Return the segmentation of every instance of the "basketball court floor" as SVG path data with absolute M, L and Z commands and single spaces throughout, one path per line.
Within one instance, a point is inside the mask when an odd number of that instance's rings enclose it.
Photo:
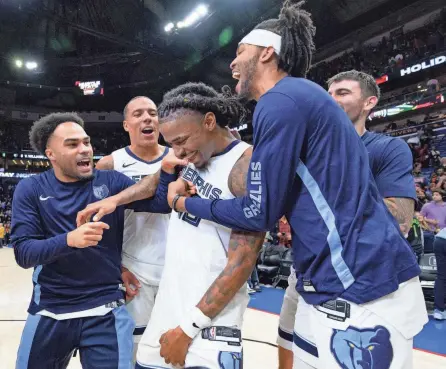
M 0 252 L 0 369 L 14 369 L 17 349 L 20 341 L 21 334 L 27 315 L 26 311 L 32 291 L 32 269 L 26 270 L 20 268 L 15 263 L 12 249 L 2 248 Z M 245 361 L 244 359 L 244 369 L 277 369 L 277 351 L 275 344 L 279 313 L 284 291 L 279 289 L 265 288 L 261 292 L 252 295 L 249 309 L 246 313 L 243 331 Z M 414 369 L 446 369 L 446 322 L 438 322 L 431 319 L 423 331 L 415 338 L 414 363 Z M 68 369 L 81 369 L 78 357 L 72 359 Z

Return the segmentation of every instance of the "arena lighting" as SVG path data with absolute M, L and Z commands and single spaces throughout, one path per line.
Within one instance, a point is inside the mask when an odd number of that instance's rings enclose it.
M 206 5 L 202 4 L 198 6 L 195 11 L 201 16 L 205 16 L 208 12 L 208 9 Z
M 189 27 L 195 23 L 201 18 L 207 14 L 208 10 L 207 6 L 203 4 L 201 4 L 191 13 L 185 18 L 184 23 L 185 27 Z
M 193 11 L 183 20 L 176 23 L 176 28 L 180 29 L 182 28 L 189 27 L 196 23 L 202 18 L 206 15 L 208 14 L 208 6 L 204 4 L 201 4 Z M 170 32 L 174 29 L 175 25 L 172 23 L 170 23 L 166 25 L 164 29 L 166 32 Z
M 20 59 L 16 60 L 15 59 L 15 63 L 16 67 L 21 68 L 22 68 L 23 64 L 22 60 L 18 60 Z
M 166 32 L 170 32 L 174 27 L 174 24 L 171 22 L 167 24 L 164 29 Z
M 27 69 L 32 70 L 36 69 L 38 65 L 37 64 L 36 62 L 26 62 L 26 64 L 25 65 Z

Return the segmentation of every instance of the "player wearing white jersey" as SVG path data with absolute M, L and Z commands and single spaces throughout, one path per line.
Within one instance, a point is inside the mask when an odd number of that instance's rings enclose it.
M 236 232 L 212 222 L 193 217 L 186 213 L 173 212 L 171 217 L 166 248 L 166 262 L 151 319 L 138 348 L 136 368 L 171 368 L 175 365 L 183 365 L 187 368 L 232 369 L 242 367 L 242 350 L 241 329 L 243 317 L 248 301 L 246 281 L 251 273 L 264 238 L 264 233 Z M 252 149 L 248 144 L 235 140 L 225 127 L 230 123 L 239 121 L 242 107 L 236 100 L 225 98 L 207 85 L 190 83 L 179 87 L 166 94 L 160 108 L 160 130 L 167 143 L 171 144 L 177 157 L 189 160 L 189 165 L 182 171 L 182 178 L 195 184 L 196 194 L 201 197 L 212 199 L 229 199 L 245 192 L 245 180 Z
M 134 332 L 135 351 L 136 355 L 137 345 L 146 327 L 153 308 L 164 263 L 165 249 L 169 219 L 169 214 L 158 214 L 143 212 L 136 212 L 127 208 L 125 212 L 125 218 L 122 259 L 123 279 L 127 292 L 128 303 L 127 307 L 136 324 Z M 160 172 L 162 159 L 168 154 L 169 149 L 158 144 L 159 128 L 157 108 L 153 101 L 146 97 L 139 96 L 132 99 L 125 107 L 123 127 L 130 135 L 130 146 L 115 151 L 98 162 L 97 169 L 113 169 L 126 175 L 136 182 L 147 176 Z

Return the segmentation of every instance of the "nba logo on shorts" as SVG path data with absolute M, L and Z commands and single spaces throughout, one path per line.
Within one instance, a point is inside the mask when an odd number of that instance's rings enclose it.
M 101 200 L 105 198 L 109 195 L 109 190 L 107 186 L 106 185 L 102 185 L 100 186 L 93 186 L 93 191 L 94 195 L 97 199 Z

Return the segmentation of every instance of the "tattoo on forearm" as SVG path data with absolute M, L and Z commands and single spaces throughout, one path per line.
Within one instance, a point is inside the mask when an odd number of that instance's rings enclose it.
M 246 186 L 248 170 L 251 159 L 252 151 L 253 150 L 249 149 L 240 158 L 234 166 L 231 171 L 228 181 L 228 185 L 231 192 L 234 196 L 239 197 L 246 195 Z
M 414 214 L 414 200 L 407 198 L 385 198 L 384 200 L 389 210 L 396 220 L 400 226 L 401 232 L 406 235 L 409 231 L 411 227 Z
M 123 191 L 118 195 L 120 200 L 119 202 L 121 205 L 130 203 L 152 197 L 155 195 L 157 187 L 159 183 L 159 177 L 160 173 L 159 170 L 156 174 L 148 175 L 139 181 L 139 182 Z
M 212 319 L 216 317 L 225 307 L 236 294 L 248 279 L 256 263 L 257 257 L 264 240 L 265 233 L 256 233 L 236 231 L 232 231 L 231 238 L 229 243 L 228 262 L 225 268 L 209 288 L 197 306 L 205 315 Z

